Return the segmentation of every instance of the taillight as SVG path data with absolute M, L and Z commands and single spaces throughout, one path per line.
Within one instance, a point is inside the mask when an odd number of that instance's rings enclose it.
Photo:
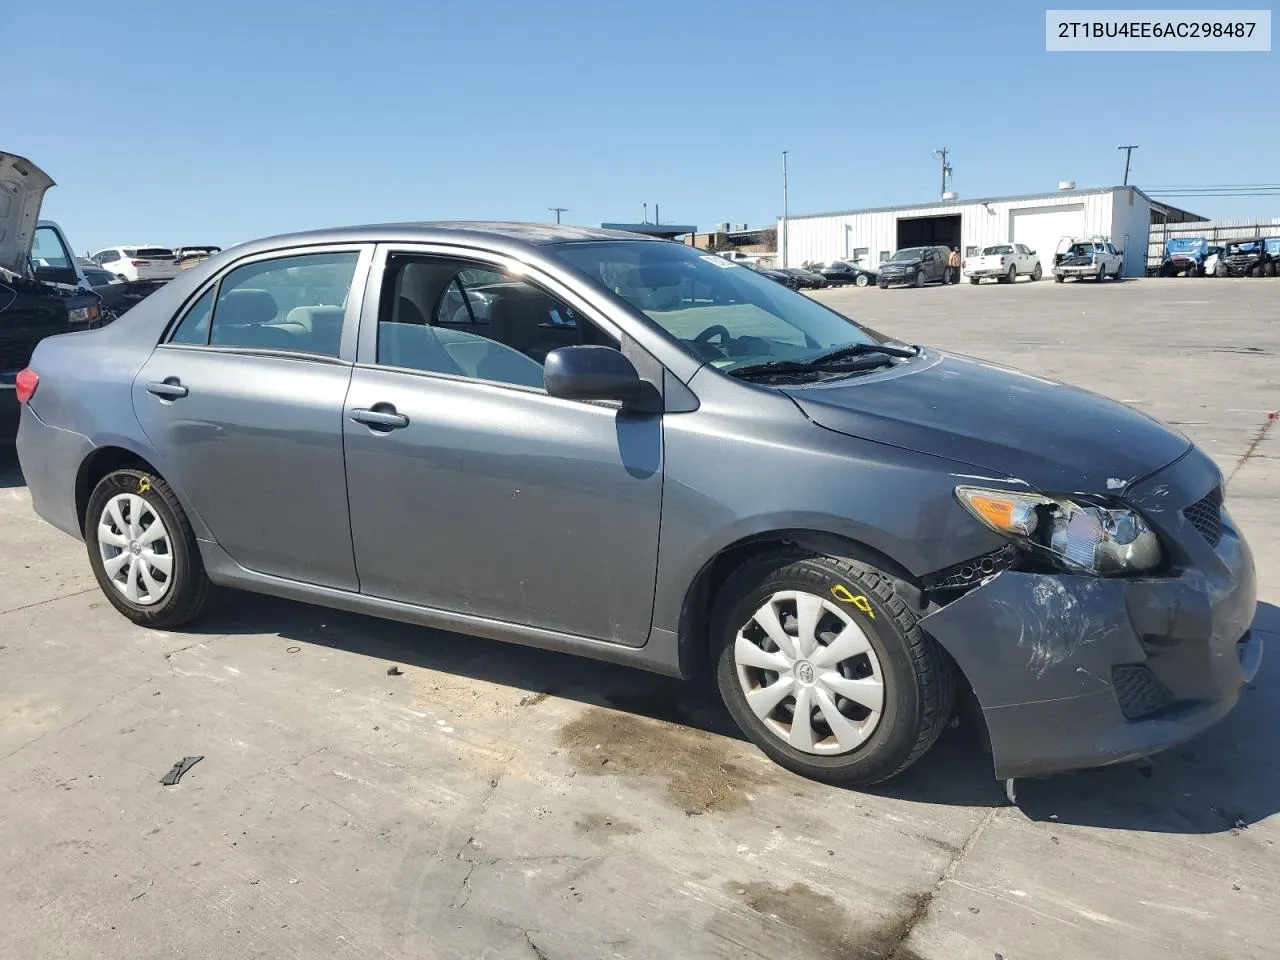
M 16 397 L 19 404 L 26 404 L 35 393 L 39 383 L 39 376 L 32 368 L 25 368 L 17 374 L 15 379 Z
M 136 260 L 132 260 L 131 265 L 136 268 L 143 265 L 144 261 Z

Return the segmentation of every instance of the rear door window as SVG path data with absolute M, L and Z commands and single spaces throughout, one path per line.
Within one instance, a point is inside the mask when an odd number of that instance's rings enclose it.
M 254 262 L 232 270 L 194 303 L 170 337 L 171 343 L 273 350 L 338 357 L 345 309 L 358 258 L 358 251 L 298 255 Z
M 137 248 L 136 255 L 139 259 L 160 260 L 170 260 L 174 259 L 174 254 L 171 249 L 155 247 Z

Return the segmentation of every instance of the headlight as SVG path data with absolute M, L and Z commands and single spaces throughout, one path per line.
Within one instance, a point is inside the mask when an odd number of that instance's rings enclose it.
M 87 322 L 99 316 L 100 312 L 98 304 L 94 303 L 86 307 L 72 309 L 69 311 L 68 318 L 71 323 L 82 323 Z
M 992 529 L 1030 548 L 1047 551 L 1069 569 L 1101 575 L 1138 573 L 1154 569 L 1162 562 L 1159 539 L 1138 513 L 1126 507 L 1109 503 L 1081 503 L 1069 499 L 959 485 L 955 492 L 960 503 L 976 518 Z

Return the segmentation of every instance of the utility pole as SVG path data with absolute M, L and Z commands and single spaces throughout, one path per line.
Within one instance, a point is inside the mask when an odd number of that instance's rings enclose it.
M 951 166 L 947 163 L 947 159 L 949 152 L 948 148 L 944 147 L 934 151 L 933 156 L 941 158 L 941 184 L 940 199 L 947 191 L 947 181 L 952 172 Z
M 782 156 L 783 217 L 782 222 L 782 232 L 780 248 L 781 258 L 781 266 L 785 268 L 788 264 L 787 254 L 789 226 L 788 219 L 788 182 L 787 169 L 788 151 L 784 150 Z
M 1127 186 L 1130 168 L 1131 153 L 1133 149 L 1137 149 L 1140 145 L 1123 145 L 1116 148 L 1126 152 L 1126 157 L 1124 174 L 1123 185 Z
M 550 207 L 549 210 L 555 213 L 557 226 L 561 223 L 561 214 L 564 212 L 569 212 L 569 208 L 557 207 Z
M 643 205 L 643 215 L 642 224 L 648 224 L 648 215 L 647 211 L 648 205 L 646 201 Z

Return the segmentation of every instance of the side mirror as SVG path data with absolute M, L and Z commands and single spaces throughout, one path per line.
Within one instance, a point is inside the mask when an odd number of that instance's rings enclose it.
M 558 348 L 548 353 L 544 366 L 544 386 L 551 396 L 573 400 L 613 400 L 625 402 L 638 400 L 643 396 L 645 386 L 633 364 L 619 350 L 601 345 L 577 345 Z
M 79 284 L 79 278 L 74 267 L 65 267 L 44 266 L 35 268 L 34 276 L 37 281 L 48 283 L 64 284 L 73 286 Z

